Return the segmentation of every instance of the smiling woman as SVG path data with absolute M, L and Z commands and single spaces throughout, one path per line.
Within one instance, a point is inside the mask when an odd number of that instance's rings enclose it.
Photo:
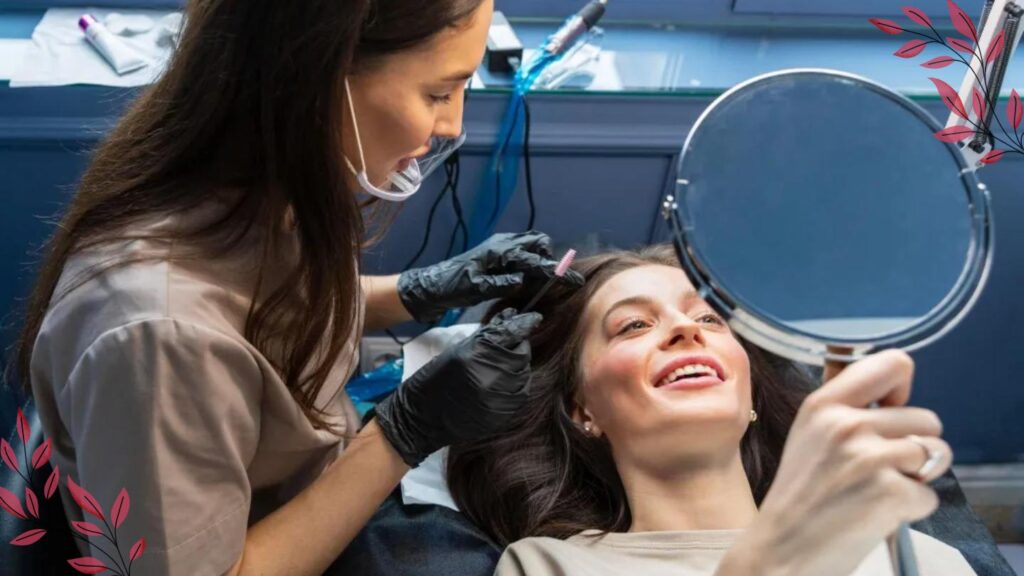
M 458 507 L 500 543 L 511 543 L 498 566 L 498 576 L 641 573 L 647 575 L 828 574 L 865 576 L 890 573 L 883 539 L 900 521 L 927 517 L 938 503 L 925 483 L 949 468 L 950 450 L 940 438 L 939 418 L 925 410 L 902 407 L 908 397 L 913 364 L 905 354 L 890 351 L 859 362 L 816 392 L 800 368 L 740 340 L 687 281 L 670 247 L 657 247 L 638 252 L 619 252 L 583 259 L 574 267 L 588 280 L 582 289 L 564 287 L 547 295 L 537 307 L 546 320 L 531 338 L 533 354 L 529 404 L 504 433 L 451 447 L 448 464 L 449 485 Z M 974 574 L 958 551 L 923 534 L 913 534 L 922 576 Z M 876 399 L 888 408 L 871 412 L 861 407 Z M 938 466 L 921 467 L 935 455 L 942 455 Z

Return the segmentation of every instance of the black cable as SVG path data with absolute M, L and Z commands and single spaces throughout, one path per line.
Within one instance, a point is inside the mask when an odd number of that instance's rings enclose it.
M 403 346 L 412 340 L 412 337 L 408 340 L 404 341 L 400 340 L 398 336 L 389 329 L 385 329 L 385 333 L 399 346 Z
M 457 221 L 456 225 L 453 229 L 446 252 L 446 258 L 452 257 L 455 245 L 455 241 L 460 229 L 462 233 L 462 247 L 461 251 L 465 251 L 468 247 L 468 228 L 466 224 L 464 214 L 457 190 L 461 173 L 461 164 L 457 164 L 455 172 L 452 191 L 452 205 Z
M 525 123 L 524 146 L 523 151 L 524 157 L 527 195 L 529 206 L 529 216 L 527 230 L 533 230 L 536 216 L 536 207 L 533 189 L 530 154 L 530 142 L 531 120 L 529 104 L 524 94 L 523 99 L 523 103 L 525 115 Z
M 442 189 L 433 203 L 430 209 L 427 221 L 424 237 L 418 250 L 415 254 L 405 265 L 402 270 L 408 270 L 416 263 L 425 251 L 429 243 L 434 217 L 437 209 L 443 199 L 449 190 L 448 184 Z M 446 165 L 446 172 L 449 170 Z

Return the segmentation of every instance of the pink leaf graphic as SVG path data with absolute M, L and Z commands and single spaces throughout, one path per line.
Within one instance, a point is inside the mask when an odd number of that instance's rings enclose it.
M 947 83 L 937 78 L 932 77 L 930 79 L 936 87 L 943 102 L 952 112 L 965 119 L 968 119 L 966 111 L 963 102 L 956 91 Z
M 950 142 L 950 143 L 962 141 L 974 135 L 976 131 L 972 128 L 967 126 L 953 126 L 935 133 L 935 136 L 943 142 Z
M 974 88 L 973 95 L 973 106 L 976 117 L 980 120 L 984 119 L 986 102 L 984 97 L 978 88 Z
M 23 444 L 26 444 L 30 435 L 30 426 L 22 410 L 19 408 L 17 412 L 17 417 L 16 421 L 17 427 L 17 433 Z
M 986 58 L 986 63 L 991 63 L 997 59 L 1003 52 L 1005 45 L 1005 31 L 1001 30 L 995 37 L 992 42 L 987 51 Z
M 922 11 L 913 7 L 906 6 L 901 9 L 913 22 L 925 27 L 931 27 L 932 24 L 928 16 Z
M 10 544 L 16 546 L 27 546 L 35 543 L 41 539 L 47 532 L 43 529 L 32 529 L 20 534 L 10 541 Z
M 38 499 L 30 487 L 26 487 L 25 492 L 26 508 L 31 515 L 35 518 L 39 519 L 39 510 Z
M 1015 131 L 1018 129 L 1022 120 L 1022 115 L 1024 115 L 1024 108 L 1019 93 L 1014 89 L 1011 93 L 1009 101 L 1007 105 L 1007 116 Z
M 958 32 L 967 37 L 972 39 L 977 40 L 977 32 L 973 20 L 952 0 L 947 0 L 950 17 L 954 26 Z
M 102 530 L 96 525 L 92 523 L 83 521 L 73 521 L 72 524 L 73 528 L 82 534 L 88 536 L 103 536 Z
M 6 488 L 0 487 L 0 506 L 9 513 L 21 519 L 27 519 L 27 517 L 23 510 L 20 502 L 17 496 L 12 492 Z
M 140 538 L 131 548 L 129 557 L 130 561 L 134 561 L 140 557 L 144 551 L 146 546 L 145 538 Z
M 106 520 L 101 508 L 95 498 L 86 490 L 75 483 L 69 474 L 67 478 L 68 486 L 73 498 L 80 508 L 85 512 L 103 520 Z
M 925 48 L 928 43 L 926 40 L 915 39 L 909 41 L 899 48 L 894 54 L 899 57 L 904 58 L 912 58 L 920 54 Z
M 58 486 L 59 482 L 59 467 L 54 467 L 44 486 L 44 496 L 47 500 L 52 497 Z
M 37 447 L 33 454 L 32 461 L 32 465 L 33 469 L 39 469 L 48 462 L 51 456 L 52 448 L 52 439 L 47 439 L 43 444 Z
M 873 18 L 868 20 L 869 22 L 886 34 L 895 35 L 902 33 L 905 30 L 895 22 L 889 19 Z
M 111 520 L 115 529 L 121 526 L 127 516 L 130 505 L 130 499 L 126 491 L 123 487 L 117 497 L 111 509 Z
M 85 574 L 97 574 L 109 570 L 100 560 L 92 557 L 82 557 L 67 561 L 76 571 Z
M 6 465 L 14 471 L 18 471 L 19 469 L 17 458 L 13 449 L 6 439 L 0 439 L 0 457 Z
M 974 54 L 974 49 L 972 43 L 958 38 L 948 38 L 947 41 L 950 46 L 955 50 L 961 52 L 969 54 Z
M 988 165 L 993 164 L 1001 160 L 1005 153 L 1005 150 L 1001 150 L 993 149 L 980 160 L 982 164 Z
M 921 65 L 924 67 L 934 69 L 944 68 L 948 66 L 953 63 L 955 59 L 949 56 L 942 56 L 931 59 Z

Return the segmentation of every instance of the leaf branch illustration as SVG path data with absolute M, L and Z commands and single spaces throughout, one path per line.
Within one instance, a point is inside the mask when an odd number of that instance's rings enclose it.
M 923 32 L 907 28 L 890 19 L 873 18 L 868 21 L 885 34 L 896 35 L 904 33 L 920 37 L 904 43 L 893 55 L 910 60 L 919 55 L 931 44 L 940 44 L 949 50 L 951 54 L 933 58 L 920 65 L 927 69 L 942 69 L 957 61 L 965 65 L 978 84 L 971 95 L 971 106 L 976 120 L 972 120 L 959 94 L 946 83 L 936 78 L 930 78 L 937 88 L 943 102 L 950 111 L 964 120 L 967 125 L 957 125 L 936 132 L 935 136 L 942 141 L 953 143 L 980 136 L 1007 149 L 992 149 L 980 162 L 987 164 L 996 162 L 1008 153 L 1024 155 L 1024 134 L 1019 133 L 1022 108 L 1019 94 L 1013 89 L 1006 107 L 1006 116 L 1010 129 L 994 109 L 998 102 L 998 94 L 992 94 L 988 80 L 990 69 L 1006 52 L 1005 31 L 998 32 L 983 55 L 979 35 L 972 18 L 952 0 L 946 0 L 953 28 L 965 38 L 950 37 L 944 38 L 924 11 L 907 5 L 901 10 L 911 21 L 928 30 Z M 986 125 L 990 115 L 1005 138 L 997 135 Z M 975 59 L 980 65 L 980 73 L 973 64 Z M 969 60 L 961 54 L 969 54 L 973 60 Z
M 100 520 L 104 528 L 85 520 L 71 522 L 72 536 L 83 542 L 107 558 L 113 567 L 94 557 L 82 557 L 68 560 L 69 565 L 81 574 L 98 574 L 109 571 L 115 576 L 130 576 L 131 565 L 144 553 L 146 545 L 145 538 L 141 538 L 131 547 L 126 560 L 118 542 L 117 531 L 126 520 L 130 507 L 130 497 L 123 487 L 118 494 L 107 518 L 98 502 L 87 490 L 75 483 L 69 474 L 66 484 L 73 499 L 83 512 Z M 25 467 L 24 474 L 14 449 L 6 439 L 0 439 L 0 460 L 20 476 L 26 483 L 24 508 L 18 495 L 4 487 L 0 487 L 0 509 L 23 521 L 40 521 L 39 501 L 32 487 L 33 472 L 48 464 L 52 454 L 52 441 L 47 439 L 34 450 L 30 461 L 27 448 L 31 433 L 30 425 L 20 409 L 16 421 L 17 435 L 21 441 Z M 10 541 L 13 546 L 29 546 L 41 540 L 47 533 L 45 528 L 35 527 L 25 531 Z M 43 495 L 46 500 L 50 500 L 56 492 L 60 481 L 59 466 L 54 466 L 44 485 Z M 113 545 L 113 554 L 101 546 L 89 538 L 101 538 Z M 57 505 L 62 505 L 58 499 Z

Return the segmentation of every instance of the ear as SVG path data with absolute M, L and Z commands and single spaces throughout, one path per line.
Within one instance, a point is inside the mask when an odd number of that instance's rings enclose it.
M 584 407 L 578 399 L 574 403 L 572 418 L 575 423 L 587 434 L 596 437 L 600 437 L 602 433 L 589 410 Z

